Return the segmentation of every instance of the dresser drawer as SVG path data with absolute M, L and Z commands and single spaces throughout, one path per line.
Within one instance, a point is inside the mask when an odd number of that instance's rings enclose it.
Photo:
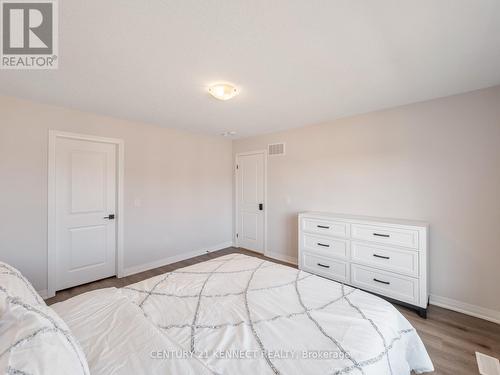
M 302 252 L 302 269 L 306 271 L 332 279 L 343 282 L 348 282 L 349 278 L 349 270 L 348 263 L 330 258 L 306 252 Z
M 351 264 L 351 284 L 366 290 L 372 291 L 379 294 L 413 304 L 418 304 L 419 300 L 419 285 L 418 280 L 411 277 L 399 275 L 374 269 L 374 268 Z
M 350 236 L 349 224 L 340 222 L 330 221 L 325 220 L 304 218 L 302 221 L 302 230 L 306 231 L 306 232 L 346 238 Z
M 419 245 L 418 240 L 418 230 L 402 229 L 390 227 L 372 225 L 352 224 L 352 238 L 357 239 L 370 241 L 387 244 L 417 249 Z
M 304 233 L 302 237 L 302 245 L 305 250 L 313 250 L 322 253 L 326 256 L 333 256 L 339 258 L 348 259 L 349 255 L 348 242 L 345 240 L 337 239 L 310 234 Z
M 419 263 L 419 252 L 412 250 L 397 249 L 384 246 L 367 243 L 352 242 L 351 247 L 351 259 L 353 262 L 360 263 L 385 270 L 397 272 L 417 277 L 419 273 L 418 265 Z

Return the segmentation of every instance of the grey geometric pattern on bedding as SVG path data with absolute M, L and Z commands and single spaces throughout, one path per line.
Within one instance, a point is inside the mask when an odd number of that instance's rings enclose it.
M 49 334 L 54 334 L 61 335 L 68 342 L 81 366 L 83 374 L 88 374 L 84 364 L 86 360 L 80 356 L 81 350 L 78 350 L 79 344 L 74 340 L 69 331 L 60 326 L 52 317 L 41 310 L 36 306 L 28 303 L 20 299 L 21 298 L 11 296 L 4 287 L 0 286 L 0 291 L 6 295 L 5 300 L 10 304 L 22 307 L 24 310 L 32 312 L 44 319 L 49 323 L 49 326 L 43 327 L 21 338 L 0 353 L 0 358 L 9 353 L 38 337 Z M 8 367 L 8 374 L 26 374 L 26 372 L 10 367 Z M 40 304 L 37 306 L 45 307 L 45 304 Z M 13 275 L 16 276 L 15 272 Z
M 195 356 L 195 333 L 197 329 L 217 329 L 230 326 L 236 327 L 240 325 L 245 325 L 249 326 L 256 342 L 261 350 L 264 358 L 270 369 L 277 375 L 281 373 L 266 353 L 265 344 L 255 329 L 256 325 L 265 322 L 271 322 L 281 319 L 290 319 L 297 316 L 305 315 L 314 323 L 319 333 L 328 338 L 336 348 L 342 352 L 353 364 L 334 371 L 331 375 L 347 374 L 355 370 L 364 375 L 363 368 L 378 362 L 386 358 L 390 374 L 393 374 L 389 356 L 390 351 L 397 341 L 401 340 L 403 335 L 413 332 L 415 329 L 408 329 L 400 330 L 397 336 L 392 338 L 389 343 L 373 320 L 368 318 L 359 306 L 355 305 L 349 297 L 359 289 L 351 288 L 346 293 L 344 284 L 341 284 L 341 296 L 315 308 L 307 307 L 304 303 L 299 288 L 300 282 L 312 276 L 298 269 L 295 280 L 286 283 L 260 288 L 251 288 L 251 283 L 254 277 L 260 269 L 276 266 L 273 262 L 261 261 L 257 267 L 236 271 L 217 271 L 221 266 L 239 257 L 238 255 L 220 260 L 216 258 L 204 263 L 221 262 L 214 270 L 205 272 L 182 270 L 169 272 L 150 289 L 146 290 L 131 286 L 122 288 L 146 295 L 139 305 L 145 315 L 144 306 L 147 300 L 153 297 L 196 298 L 197 302 L 193 318 L 191 324 L 170 324 L 165 326 L 157 325 L 158 329 L 167 330 L 174 328 L 191 328 L 191 341 L 190 350 Z M 316 311 L 320 311 L 344 299 L 350 307 L 365 320 L 369 322 L 371 326 L 383 343 L 384 350 L 371 358 L 359 362 L 352 358 L 337 340 L 329 335 L 321 323 L 311 315 Z M 278 315 L 266 319 L 253 320 L 251 309 L 247 297 L 249 292 L 274 289 L 293 285 L 300 305 L 304 311 Z M 210 325 L 197 324 L 201 298 L 221 298 L 242 295 L 248 320 Z M 169 277 L 175 274 L 207 275 L 198 293 L 190 295 L 177 295 L 173 293 L 165 293 L 156 291 L 161 284 L 168 282 Z M 219 294 L 207 294 L 203 293 L 211 277 L 215 274 L 234 274 L 236 273 L 250 273 L 245 289 L 238 292 Z
M 18 370 L 9 366 L 7 369 L 7 375 L 32 375 L 24 371 Z
M 6 264 L 0 264 L 0 275 L 7 275 L 12 276 L 20 280 L 30 292 L 37 303 L 37 304 L 41 304 L 45 305 L 44 301 L 43 300 L 40 296 L 35 290 L 31 284 L 20 272 Z

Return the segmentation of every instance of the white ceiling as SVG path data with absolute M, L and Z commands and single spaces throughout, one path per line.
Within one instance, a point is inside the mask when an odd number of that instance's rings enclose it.
M 56 71 L 0 71 L 0 93 L 158 125 L 214 134 L 233 129 L 240 137 L 328 121 L 337 118 L 458 93 L 500 84 L 500 0 L 494 0 L 219 0 L 60 0 L 60 68 Z M 239 85 L 242 94 L 228 102 L 217 101 L 206 93 L 207 84 L 221 80 Z

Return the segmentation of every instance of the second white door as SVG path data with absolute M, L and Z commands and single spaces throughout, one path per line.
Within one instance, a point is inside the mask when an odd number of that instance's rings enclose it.
M 116 190 L 116 145 L 98 142 L 65 138 L 57 138 L 56 143 L 55 193 L 56 211 L 56 273 L 55 277 L 56 291 L 115 275 L 116 271 Z
M 238 220 L 237 237 L 239 246 L 251 250 L 262 253 L 264 252 L 265 224 L 264 208 L 265 188 L 265 153 L 262 152 L 237 155 L 237 178 Z

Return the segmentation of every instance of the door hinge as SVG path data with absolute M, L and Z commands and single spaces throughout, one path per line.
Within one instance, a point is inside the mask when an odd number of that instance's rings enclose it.
M 236 169 L 239 169 L 239 165 L 236 165 Z
M 239 234 L 237 232 L 236 237 L 239 238 Z

